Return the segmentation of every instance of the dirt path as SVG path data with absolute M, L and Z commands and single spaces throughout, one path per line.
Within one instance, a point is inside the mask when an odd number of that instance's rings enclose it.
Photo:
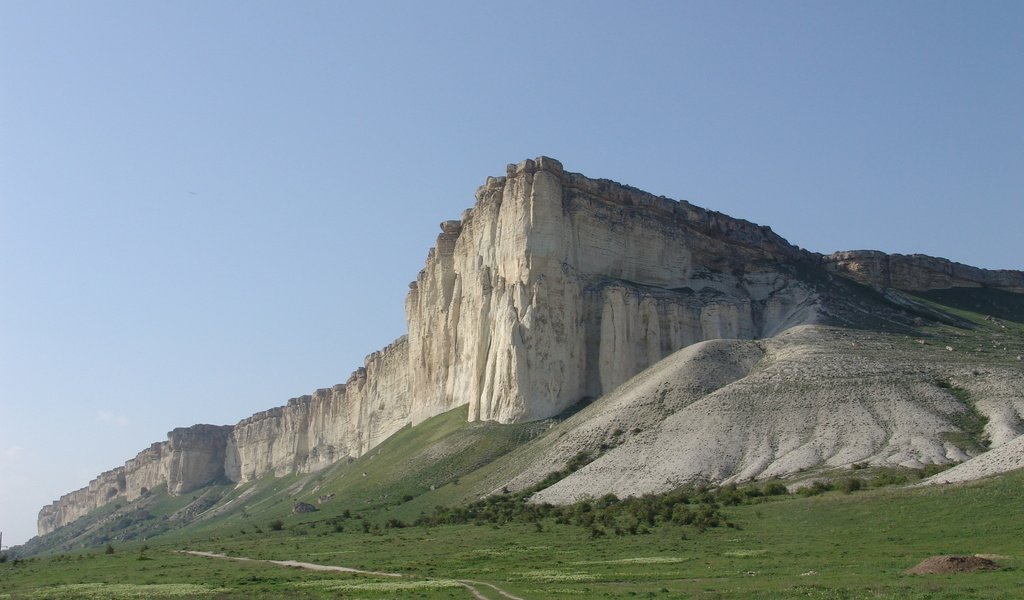
M 477 600 L 491 600 L 486 596 L 485 596 L 472 586 L 465 582 L 458 582 L 465 587 L 473 596 Z
M 326 571 L 356 573 L 378 576 L 389 577 L 402 577 L 402 574 L 361 570 L 353 568 L 337 566 L 315 564 L 289 560 L 284 561 L 268 560 L 269 563 L 281 566 L 293 567 L 317 571 Z
M 467 580 L 460 580 L 460 583 L 470 588 L 473 592 L 475 596 L 486 598 L 475 589 L 470 586 L 469 584 L 486 586 L 491 588 L 500 595 L 511 600 L 524 600 L 523 598 L 513 595 L 490 583 Z
M 263 560 L 240 557 L 234 557 L 218 553 L 195 551 L 182 551 L 183 553 L 192 555 L 240 561 L 255 562 L 262 562 L 282 566 L 306 569 L 316 571 L 323 571 L 353 573 L 387 577 L 403 577 L 403 575 L 398 573 L 391 573 L 363 570 L 347 567 L 327 565 L 322 565 L 288 560 L 284 561 L 272 560 Z
M 386 577 L 403 577 L 403 574 L 364 570 L 347 567 L 309 563 L 290 560 L 267 560 L 228 556 L 224 554 L 199 551 L 179 551 L 182 553 L 197 556 L 246 562 L 266 563 L 281 566 L 306 569 L 316 571 L 352 573 Z M 500 595 L 511 600 L 524 600 L 523 598 L 513 595 L 490 583 L 468 580 L 459 580 L 458 582 L 470 591 L 476 600 L 492 600 L 473 586 L 487 586 Z

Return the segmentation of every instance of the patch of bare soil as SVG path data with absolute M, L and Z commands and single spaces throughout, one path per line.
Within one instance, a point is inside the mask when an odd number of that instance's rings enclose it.
M 929 574 L 956 573 L 968 573 L 983 570 L 997 570 L 1001 567 L 993 560 L 978 555 L 972 556 L 942 555 L 927 558 L 914 567 L 905 571 L 908 574 L 922 575 Z

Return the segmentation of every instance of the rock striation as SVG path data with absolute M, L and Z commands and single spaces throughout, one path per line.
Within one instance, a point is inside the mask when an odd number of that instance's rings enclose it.
M 798 249 L 766 227 L 612 182 L 565 171 L 559 161 L 542 157 L 507 166 L 504 177 L 491 177 L 476 191 L 476 203 L 457 220 L 445 221 L 423 269 L 411 284 L 405 303 L 408 334 L 373 355 L 342 384 L 291 400 L 284 406 L 257 413 L 232 426 L 199 425 L 170 432 L 167 439 L 41 510 L 37 524 L 42 535 L 116 499 L 132 500 L 163 484 L 171 494 L 183 494 L 215 481 L 247 482 L 264 476 L 316 471 L 345 458 L 360 456 L 403 427 L 468 403 L 470 419 L 511 423 L 552 417 L 585 398 L 601 397 L 674 352 L 704 340 L 768 338 L 796 325 L 830 321 L 836 290 L 820 283 L 838 274 L 858 282 L 909 289 L 963 285 L 987 285 L 1024 292 L 1024 273 L 980 270 L 939 259 L 859 252 L 823 256 Z
M 922 291 L 960 287 L 974 288 L 986 287 L 1024 294 L 1024 272 L 1013 270 L 987 270 L 939 258 L 918 254 L 909 255 L 891 254 L 870 250 L 838 252 L 822 257 L 822 265 L 832 272 L 865 284 L 911 291 Z

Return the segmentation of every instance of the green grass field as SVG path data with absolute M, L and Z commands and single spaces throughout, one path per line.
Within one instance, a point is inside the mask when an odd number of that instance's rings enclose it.
M 184 531 L 143 548 L 142 542 L 115 544 L 113 555 L 98 549 L 0 564 L 0 598 L 163 598 L 186 597 L 235 598 L 394 598 L 472 598 L 459 581 L 487 582 L 521 598 L 597 597 L 734 598 L 1019 598 L 1024 587 L 1022 472 L 966 486 L 914 489 L 888 487 L 845 494 L 839 491 L 808 498 L 790 496 L 721 508 L 735 527 L 715 527 L 700 533 L 694 527 L 658 524 L 648 534 L 593 537 L 589 528 L 546 520 L 540 523 L 384 528 L 364 534 L 361 525 L 364 516 L 374 521 L 382 517 L 380 508 L 336 522 L 313 518 L 318 513 L 282 517 L 282 530 L 272 531 L 269 521 L 222 526 L 214 536 L 190 537 Z M 996 554 L 1001 571 L 922 576 L 905 575 L 903 571 L 932 554 Z M 404 574 L 399 578 L 313 572 L 256 562 L 240 562 L 180 554 L 184 548 L 259 559 L 292 560 Z M 489 587 L 477 588 L 488 597 L 501 597 Z

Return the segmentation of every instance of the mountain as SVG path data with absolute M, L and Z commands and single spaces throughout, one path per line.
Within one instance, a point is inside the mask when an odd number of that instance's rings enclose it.
M 545 427 L 483 460 L 467 460 L 458 473 L 477 473 L 462 498 L 494 490 L 531 488 L 584 454 L 590 462 L 535 495 L 537 501 L 568 502 L 582 495 L 657 493 L 688 482 L 723 482 L 780 477 L 855 464 L 911 467 L 967 461 L 1024 433 L 1024 379 L 1021 368 L 1024 272 L 981 270 L 938 258 L 855 251 L 824 256 L 795 247 L 765 227 L 612 182 L 565 171 L 559 162 L 543 157 L 508 166 L 505 177 L 491 177 L 476 191 L 476 203 L 456 221 L 446 221 L 406 299 L 407 335 L 371 355 L 346 381 L 226 426 L 198 425 L 169 432 L 168 438 L 41 510 L 37 526 L 42 536 L 103 508 L 147 501 L 157 489 L 171 497 L 242 487 L 267 478 L 336 473 L 406 428 L 460 409 L 469 423 L 489 422 L 494 427 L 541 422 Z M 212 506 L 239 498 L 222 490 Z

